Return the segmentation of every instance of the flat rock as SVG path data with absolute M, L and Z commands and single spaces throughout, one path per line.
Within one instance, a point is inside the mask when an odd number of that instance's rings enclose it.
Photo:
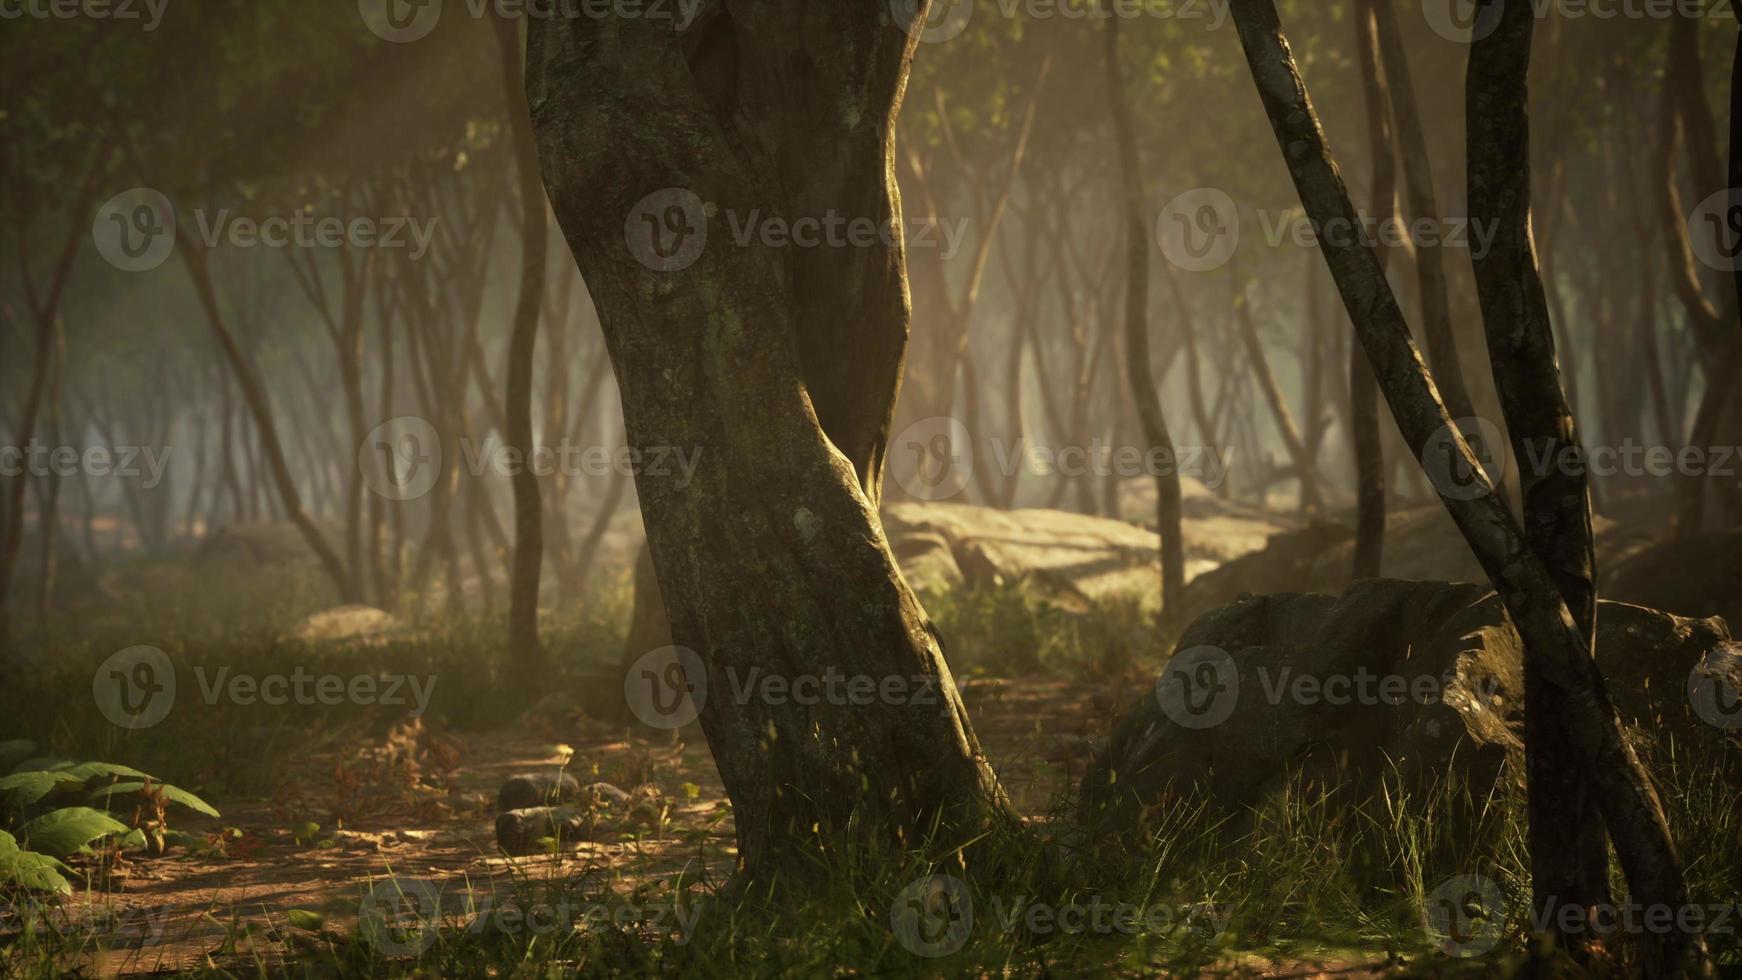
M 1125 521 L 1045 509 L 1002 510 L 957 503 L 893 502 L 883 507 L 883 523 L 892 550 L 911 584 L 931 589 L 1027 582 L 1060 607 L 1083 611 L 1113 601 L 1131 601 L 1154 608 L 1159 598 L 1159 537 L 1152 531 Z M 1212 516 L 1185 520 L 1188 579 L 1248 550 L 1259 548 L 1280 527 L 1245 517 Z
M 315 613 L 305 618 L 287 632 L 288 638 L 303 642 L 328 642 L 378 639 L 405 630 L 403 622 L 391 614 L 379 609 L 362 605 L 346 605 Z

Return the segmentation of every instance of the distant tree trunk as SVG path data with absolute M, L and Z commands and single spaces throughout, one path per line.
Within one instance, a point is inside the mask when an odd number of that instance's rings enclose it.
M 1125 303 L 1126 372 L 1131 398 L 1135 402 L 1148 454 L 1161 453 L 1172 461 L 1175 451 L 1152 370 L 1148 332 L 1149 273 L 1150 241 L 1140 159 L 1118 59 L 1118 17 L 1106 18 L 1106 69 L 1110 106 L 1122 174 L 1127 238 L 1127 293 Z M 1157 529 L 1160 539 L 1161 589 L 1161 627 L 1165 637 L 1182 630 L 1181 600 L 1185 586 L 1182 529 L 1182 490 L 1177 466 L 1157 467 L 1154 476 L 1157 495 Z
M 60 529 L 59 505 L 63 480 L 59 474 L 50 471 L 45 477 L 38 518 L 40 549 L 35 615 L 39 624 L 47 618 L 54 591 L 58 565 L 57 552 Z M 51 448 L 62 445 L 63 433 L 61 421 L 66 368 L 66 348 L 64 320 L 57 317 L 53 340 L 53 359 L 48 396 L 48 432 Z
M 1393 4 L 1381 1 L 1370 8 L 1376 19 L 1380 56 L 1403 159 L 1406 193 L 1411 219 L 1441 223 L 1447 218 L 1439 213 L 1430 155 L 1406 53 Z M 1424 336 L 1437 387 L 1454 419 L 1472 417 L 1475 413 L 1458 353 L 1440 235 L 1416 248 Z
M 1312 515 L 1323 511 L 1323 502 L 1318 489 L 1316 465 L 1271 368 L 1256 329 L 1250 308 L 1251 304 L 1241 285 L 1237 285 L 1233 301 L 1235 322 L 1252 374 L 1286 451 L 1299 484 L 1299 502 L 1301 510 Z
M 513 556 L 510 574 L 508 664 L 523 686 L 536 687 L 544 674 L 537 619 L 543 555 L 543 516 L 538 478 L 533 468 L 532 377 L 547 258 L 546 205 L 525 96 L 519 23 L 514 19 L 499 16 L 494 21 L 499 46 L 516 165 L 521 214 L 521 277 L 508 358 L 506 402 L 507 444 L 518 451 L 523 464 L 511 477 L 515 512 Z
M 37 420 L 48 384 L 55 335 L 60 317 L 60 304 L 80 244 L 85 240 L 87 208 L 91 202 L 97 171 L 95 167 L 65 211 L 73 228 L 55 258 L 46 289 L 39 295 L 29 265 L 31 251 L 24 241 L 24 218 L 18 217 L 18 273 L 34 323 L 35 341 L 29 384 L 15 434 L 17 446 L 26 448 L 34 436 Z M 24 502 L 29 481 L 28 466 L 10 478 L 10 490 L 4 494 L 5 512 L 0 515 L 0 595 L 0 656 L 11 656 L 13 645 L 10 596 L 22 544 Z
M 1471 220 L 1496 228 L 1490 249 L 1472 254 L 1490 361 L 1520 476 L 1524 538 L 1555 582 L 1585 650 L 1594 650 L 1596 606 L 1595 548 L 1589 495 L 1582 469 L 1569 466 L 1531 467 L 1529 459 L 1565 459 L 1582 452 L 1572 412 L 1563 395 L 1552 328 L 1531 234 L 1530 148 L 1527 83 L 1535 18 L 1526 2 L 1508 4 L 1495 32 L 1471 45 L 1466 86 L 1469 203 Z M 1572 742 L 1577 725 L 1567 701 L 1576 694 L 1551 683 L 1539 658 L 1525 658 L 1525 742 L 1534 912 L 1548 920 L 1557 943 L 1583 962 L 1594 931 L 1586 919 L 1589 910 L 1610 902 L 1607 843 L 1589 777 Z M 1601 693 L 1603 682 L 1593 662 L 1582 664 L 1590 687 Z M 1564 908 L 1572 908 L 1582 925 L 1569 929 L 1560 927 Z
M 265 390 L 224 319 L 214 292 L 206 255 L 200 242 L 183 229 L 177 228 L 178 248 L 195 289 L 196 296 L 253 419 L 260 449 L 285 514 L 295 525 L 333 583 L 341 603 L 361 603 L 363 599 L 336 551 L 320 532 L 304 507 L 284 450 Z
M 1350 433 L 1356 472 L 1356 526 L 1353 577 L 1374 578 L 1381 576 L 1386 516 L 1386 480 L 1377 382 L 1365 352 L 1359 344 L 1349 345 Z M 1375 7 L 1378 0 L 1360 0 L 1356 8 L 1357 48 L 1364 89 L 1373 179 L 1371 207 L 1376 221 L 1384 222 L 1396 219 L 1396 163 L 1388 112 L 1388 80 L 1381 69 Z M 1382 273 L 1389 264 L 1390 249 L 1380 247 L 1378 255 Z
M 916 39 L 891 28 L 875 5 L 767 0 L 710 9 L 681 36 L 650 20 L 535 19 L 530 22 L 528 94 L 550 199 L 595 302 L 619 382 L 629 445 L 700 451 L 690 480 L 638 471 L 637 490 L 674 641 L 698 653 L 707 668 L 699 717 L 735 813 L 741 865 L 750 877 L 800 868 L 815 848 L 871 839 L 912 845 L 934 828 L 964 840 L 1008 814 L 925 614 L 897 569 L 877 516 L 882 464 L 909 325 L 903 245 L 783 250 L 762 243 L 734 246 L 723 218 L 757 212 L 817 218 L 833 213 L 901 224 L 891 161 L 894 122 Z M 861 704 L 733 695 L 736 687 L 770 675 L 786 681 L 832 674 L 900 679 L 934 693 Z M 662 192 L 648 225 L 638 221 L 638 202 Z M 625 223 L 647 235 L 639 253 L 625 242 Z
M 1596 799 L 1620 856 L 1634 902 L 1680 909 L 1687 900 L 1680 863 L 1651 780 L 1634 754 L 1595 667 L 1591 647 L 1562 598 L 1556 575 L 1536 553 L 1454 426 L 1410 337 L 1404 318 L 1372 249 L 1321 239 L 1321 247 L 1399 427 L 1419 460 L 1432 440 L 1448 438 L 1454 461 L 1484 492 L 1473 499 L 1442 494 L 1442 500 L 1500 596 L 1523 641 L 1526 660 L 1565 698 L 1565 721 L 1578 766 L 1594 786 Z M 1273 0 L 1233 0 L 1232 11 L 1256 86 L 1306 211 L 1322 228 L 1335 219 L 1354 223 L 1356 215 L 1280 25 Z M 1666 977 L 1704 959 L 1701 939 L 1675 931 L 1660 935 L 1647 932 L 1640 940 L 1647 974 Z M 1499 44 L 1512 47 L 1531 19 L 1529 3 L 1510 3 Z

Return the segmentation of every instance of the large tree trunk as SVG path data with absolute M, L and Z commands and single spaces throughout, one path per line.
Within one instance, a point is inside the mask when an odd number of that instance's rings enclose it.
M 1150 241 L 1140 160 L 1118 60 L 1117 17 L 1106 20 L 1106 68 L 1111 112 L 1123 180 L 1127 241 L 1127 290 L 1125 311 L 1126 369 L 1130 395 L 1135 402 L 1148 453 L 1164 453 L 1167 460 L 1174 459 L 1174 448 L 1152 370 L 1148 332 L 1149 267 Z M 1180 601 L 1184 588 L 1184 554 L 1181 523 L 1182 490 L 1176 465 L 1156 469 L 1157 513 L 1161 571 L 1161 627 L 1168 636 L 1185 625 L 1180 621 Z
M 1562 459 L 1581 452 L 1573 415 L 1563 395 L 1552 329 L 1531 233 L 1530 151 L 1527 80 L 1534 20 L 1527 3 L 1509 3 L 1495 32 L 1472 43 L 1467 74 L 1468 199 L 1472 219 L 1497 229 L 1490 249 L 1472 254 L 1492 370 L 1519 471 L 1524 532 L 1531 550 L 1547 566 L 1586 649 L 1594 648 L 1596 607 L 1595 550 L 1590 503 L 1583 470 L 1570 466 L 1532 467 L 1530 459 Z M 1552 685 L 1535 658 L 1525 659 L 1525 735 L 1533 905 L 1551 924 L 1557 943 L 1582 960 L 1593 933 L 1587 910 L 1609 902 L 1607 844 L 1589 780 L 1572 743 L 1567 691 Z M 1579 928 L 1562 928 L 1561 911 L 1575 908 Z M 1586 667 L 1592 687 L 1602 688 L 1594 661 Z
M 505 414 L 507 444 L 518 452 L 523 465 L 511 475 L 515 517 L 509 593 L 508 661 L 518 683 L 532 689 L 543 674 L 538 631 L 538 608 L 543 555 L 543 518 L 538 478 L 533 468 L 532 378 L 547 259 L 546 207 L 524 90 L 519 22 L 500 16 L 495 19 L 514 151 L 521 213 L 521 275 L 508 356 Z
M 1634 902 L 1680 909 L 1687 899 L 1679 862 L 1656 792 L 1628 742 L 1594 664 L 1588 639 L 1563 599 L 1555 572 L 1537 555 L 1453 423 L 1409 335 L 1408 326 L 1371 248 L 1321 239 L 1321 247 L 1399 427 L 1418 459 L 1425 460 L 1431 442 L 1441 442 L 1481 494 L 1442 494 L 1442 500 L 1495 587 L 1524 642 L 1526 660 L 1564 700 L 1563 718 L 1574 761 L 1594 787 L 1596 800 L 1620 856 Z M 1281 28 L 1273 0 L 1233 0 L 1232 11 L 1255 83 L 1306 211 L 1321 228 L 1336 220 L 1355 222 L 1355 212 Z M 1703 959 L 1703 945 L 1696 936 L 1671 933 L 1641 937 L 1643 959 L 1648 974 L 1665 977 Z M 1519 31 L 1517 21 L 1530 19 L 1528 2 L 1509 4 L 1507 32 Z
M 864 248 L 773 248 L 757 236 L 741 247 L 731 239 L 729 218 L 847 216 L 901 222 L 892 176 L 893 132 L 915 40 L 884 23 L 877 5 L 766 0 L 711 8 L 683 33 L 646 19 L 532 20 L 527 89 L 549 196 L 596 305 L 620 386 L 629 446 L 699 450 L 698 465 L 688 482 L 643 469 L 636 486 L 675 643 L 699 652 L 706 677 L 690 676 L 702 724 L 734 810 L 742 865 L 751 875 L 797 867 L 799 855 L 831 841 L 875 839 L 913 843 L 933 829 L 963 842 L 1005 811 L 1001 790 L 978 745 L 929 621 L 896 567 L 877 516 L 881 468 L 909 323 L 903 245 L 898 235 Z M 865 705 L 834 696 L 776 696 L 766 686 L 845 675 L 906 688 Z

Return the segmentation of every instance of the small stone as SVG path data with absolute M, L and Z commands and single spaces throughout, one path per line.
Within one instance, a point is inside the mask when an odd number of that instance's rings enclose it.
M 576 779 L 566 774 L 542 773 L 516 775 L 507 780 L 500 789 L 497 798 L 497 809 L 499 813 L 527 808 L 547 806 L 576 799 L 580 793 L 580 787 Z
M 594 815 L 589 811 L 568 807 L 535 807 L 506 811 L 497 817 L 496 830 L 498 845 L 503 852 L 515 856 L 545 853 L 550 849 L 550 841 L 554 839 L 558 846 L 592 839 L 595 825 Z

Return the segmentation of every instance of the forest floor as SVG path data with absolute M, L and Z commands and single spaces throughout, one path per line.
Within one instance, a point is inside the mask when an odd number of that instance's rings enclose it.
M 400 727 L 377 744 L 309 754 L 282 775 L 272 798 L 226 801 L 222 823 L 204 821 L 220 846 L 156 859 L 131 858 L 115 867 L 104 890 L 90 889 L 49 918 L 49 929 L 102 923 L 100 941 L 74 942 L 80 967 L 99 976 L 206 967 L 250 973 L 281 969 L 298 956 L 353 941 L 369 889 L 385 881 L 428 882 L 440 893 L 443 916 L 489 908 L 529 881 L 588 878 L 637 894 L 672 890 L 674 881 L 699 882 L 703 890 L 726 879 L 734 862 L 734 827 L 717 772 L 698 729 L 659 742 L 625 738 L 591 725 L 538 720 L 458 739 L 433 736 L 414 725 Z M 1031 819 L 1042 819 L 1060 795 L 1072 793 L 1097 737 L 1130 694 L 1128 686 L 1041 680 L 971 681 L 963 692 L 983 742 L 1017 808 Z M 658 811 L 556 855 L 502 857 L 494 840 L 495 791 L 509 776 L 560 768 L 582 780 L 658 789 Z M 1383 964 L 1248 961 L 1227 964 L 1247 976 L 1379 975 Z M 418 777 L 439 774 L 439 792 Z

